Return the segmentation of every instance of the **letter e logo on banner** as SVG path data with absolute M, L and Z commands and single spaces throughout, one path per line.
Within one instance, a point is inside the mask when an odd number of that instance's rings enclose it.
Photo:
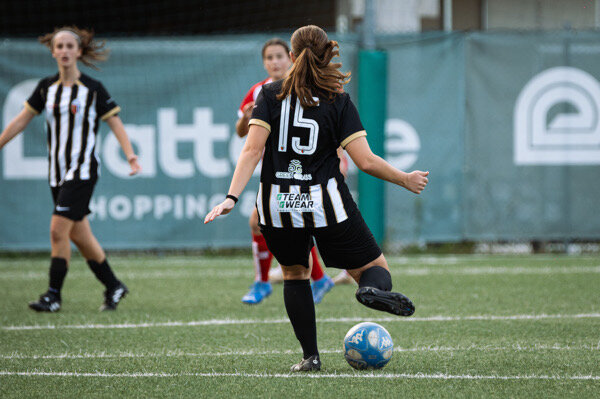
M 574 67 L 556 67 L 544 71 L 532 78 L 521 91 L 516 103 L 514 113 L 514 160 L 516 165 L 581 165 L 600 164 L 600 83 L 588 73 Z M 551 114 L 552 109 L 561 104 L 571 106 L 576 112 Z

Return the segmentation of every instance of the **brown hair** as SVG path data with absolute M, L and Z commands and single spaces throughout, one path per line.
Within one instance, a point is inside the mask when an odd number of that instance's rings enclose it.
M 105 44 L 104 40 L 100 42 L 94 40 L 94 34 L 93 30 L 81 29 L 75 26 L 64 26 L 59 28 L 55 28 L 53 32 L 43 35 L 38 38 L 39 42 L 45 45 L 52 51 L 53 49 L 53 40 L 56 34 L 63 31 L 67 31 L 73 33 L 77 38 L 78 44 L 82 51 L 80 59 L 83 64 L 94 69 L 98 69 L 94 62 L 98 62 L 105 61 L 108 57 L 109 49 L 104 48 Z
M 342 65 L 341 63 L 331 63 L 333 57 L 339 56 L 339 47 L 336 41 L 329 40 L 324 30 L 314 25 L 309 25 L 297 29 L 293 34 L 291 39 L 292 51 L 296 60 L 283 82 L 281 91 L 276 98 L 280 101 L 295 92 L 303 107 L 311 107 L 319 104 L 313 98 L 313 90 L 323 91 L 328 94 L 328 99 L 331 100 L 342 91 L 342 87 L 349 82 L 350 73 L 343 73 L 338 70 Z
M 263 59 L 265 58 L 265 54 L 266 50 L 269 46 L 278 45 L 282 46 L 285 50 L 285 51 L 289 58 L 289 55 L 290 49 L 285 41 L 279 38 L 273 38 L 269 40 L 263 45 L 261 54 Z

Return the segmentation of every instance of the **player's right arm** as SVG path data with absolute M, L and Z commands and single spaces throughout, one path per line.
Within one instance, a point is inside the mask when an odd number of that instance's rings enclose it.
M 408 173 L 396 169 L 383 159 L 372 152 L 368 144 L 366 137 L 363 136 L 355 139 L 348 143 L 345 148 L 352 160 L 360 170 L 375 177 L 395 184 L 403 187 L 416 194 L 420 194 L 427 184 L 429 172 L 415 171 Z
M 27 108 L 24 108 L 7 126 L 4 130 L 0 135 L 0 150 L 17 135 L 24 130 L 29 123 L 35 115 L 32 111 Z

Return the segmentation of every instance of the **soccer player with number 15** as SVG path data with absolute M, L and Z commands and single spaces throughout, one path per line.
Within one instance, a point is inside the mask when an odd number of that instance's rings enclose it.
M 341 63 L 332 63 L 332 58 L 339 55 L 337 42 L 329 40 L 326 33 L 318 26 L 310 25 L 297 29 L 291 37 L 293 67 L 284 80 L 264 85 L 251 117 L 248 137 L 236 167 L 227 198 L 206 215 L 205 224 L 231 211 L 264 153 L 259 191 L 256 204 L 261 229 L 269 249 L 282 266 L 284 277 L 284 303 L 296 336 L 303 350 L 303 359 L 292 367 L 292 371 L 315 371 L 321 368 L 317 342 L 315 311 L 309 281 L 311 264 L 309 254 L 315 240 L 326 266 L 347 270 L 359 285 L 356 296 L 359 302 L 371 308 L 402 316 L 411 316 L 415 309 L 411 301 L 401 293 L 392 291 L 392 281 L 387 262 L 352 198 L 339 169 L 339 160 L 336 150 L 340 145 L 346 150 L 358 168 L 367 173 L 419 194 L 428 182 L 428 172 L 416 171 L 409 173 L 402 172 L 371 152 L 357 111 L 348 94 L 341 90 L 350 76 L 339 71 Z

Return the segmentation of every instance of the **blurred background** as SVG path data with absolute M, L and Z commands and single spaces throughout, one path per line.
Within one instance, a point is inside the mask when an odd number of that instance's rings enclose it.
M 101 126 L 96 150 L 102 159 L 101 176 L 92 201 L 92 227 L 106 249 L 145 250 L 249 248 L 248 217 L 254 205 L 258 182 L 257 172 L 233 213 L 218 223 L 203 226 L 204 214 L 225 196 L 243 140 L 235 135 L 236 110 L 250 86 L 267 77 L 261 61 L 262 44 L 274 36 L 288 41 L 294 29 L 307 24 L 320 25 L 340 45 L 343 70 L 352 72 L 352 81 L 346 88 L 359 108 L 372 149 L 401 170 L 430 170 L 430 186 L 419 196 L 369 178 L 351 166 L 348 182 L 377 240 L 389 250 L 429 250 L 450 245 L 466 251 L 535 251 L 600 252 L 600 0 L 420 0 L 190 1 L 29 1 L 0 3 L 0 116 L 3 128 L 19 111 L 41 77 L 56 74 L 56 65 L 48 50 L 36 41 L 38 36 L 65 24 L 94 29 L 111 50 L 111 58 L 96 71 L 82 66 L 81 71 L 101 80 L 122 109 L 121 115 L 144 169 L 141 175 L 131 179 L 117 142 L 105 124 Z M 49 249 L 48 232 L 52 203 L 47 181 L 47 152 L 43 117 L 38 117 L 0 153 L 0 250 L 5 252 Z

